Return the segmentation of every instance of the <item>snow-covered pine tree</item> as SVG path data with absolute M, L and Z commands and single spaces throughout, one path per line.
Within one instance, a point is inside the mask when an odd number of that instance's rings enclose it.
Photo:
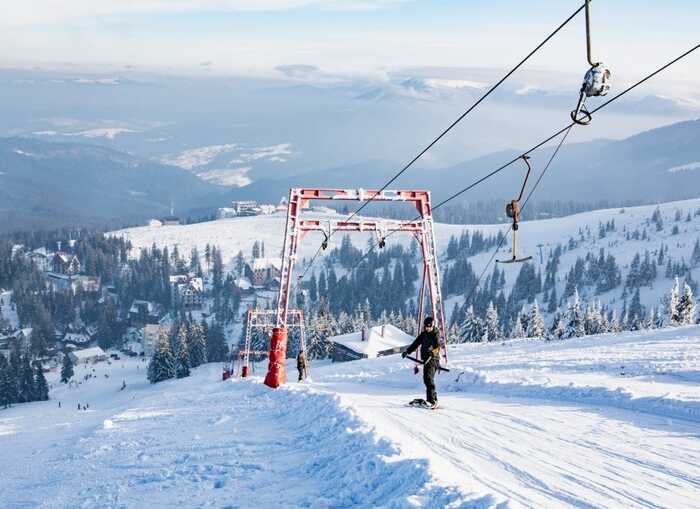
M 190 367 L 194 368 L 207 362 L 206 349 L 206 340 L 204 336 L 204 332 L 200 324 L 193 321 L 188 329 L 188 334 L 187 339 Z
M 569 305 L 567 310 L 565 338 L 581 337 L 585 335 L 584 315 L 578 291 L 575 287 L 573 295 L 573 298 Z
M 613 309 L 610 313 L 610 318 L 608 321 L 608 332 L 619 332 L 623 329 L 620 326 L 620 321 L 617 317 L 617 313 L 618 312 Z
M 549 333 L 548 338 L 553 339 L 559 340 L 564 339 L 566 332 L 566 325 L 564 317 L 560 313 L 556 313 L 553 319 L 552 327 L 550 329 Z
M 678 310 L 678 315 L 680 324 L 685 325 L 690 325 L 695 323 L 696 317 L 696 306 L 691 286 L 684 282 L 683 295 L 679 297 Z
M 490 300 L 485 317 L 485 332 L 486 340 L 490 342 L 503 339 L 503 334 L 500 323 L 497 309 Z
M 65 353 L 63 356 L 62 369 L 61 367 L 60 381 L 67 384 L 74 375 L 74 366 L 69 354 Z
M 460 339 L 462 343 L 471 342 L 479 342 L 486 341 L 485 334 L 485 329 L 482 321 L 476 314 L 471 304 L 465 314 L 465 316 L 460 327 Z
M 49 398 L 49 389 L 48 384 L 43 372 L 43 368 L 41 362 L 35 361 L 33 366 L 35 374 L 34 375 L 34 386 L 33 390 L 34 394 L 34 400 L 41 401 L 47 401 Z
M 155 383 L 175 377 L 175 362 L 170 343 L 169 333 L 165 330 L 161 330 L 159 337 L 155 346 L 154 353 L 148 367 L 148 379 L 151 383 Z
M 215 321 L 210 328 L 206 337 L 206 353 L 208 362 L 223 362 L 227 359 L 228 353 L 228 349 L 222 325 Z
M 188 336 L 188 332 L 186 327 L 181 327 L 178 333 L 177 350 L 175 366 L 175 376 L 178 378 L 183 378 L 190 375 L 190 362 L 187 338 Z
M 544 319 L 540 312 L 537 300 L 536 298 L 531 306 L 528 323 L 527 337 L 538 338 L 543 338 L 546 334 L 546 328 Z
M 20 370 L 19 369 L 18 400 L 20 402 L 29 402 L 34 400 L 34 371 L 30 363 L 29 355 L 28 353 L 22 356 Z
M 670 326 L 676 326 L 681 324 L 681 318 L 678 313 L 679 309 L 680 298 L 679 291 L 679 282 L 676 276 L 673 287 L 671 288 L 668 300 L 667 317 L 667 321 Z
M 15 401 L 14 380 L 11 373 L 10 365 L 4 355 L 0 354 L 0 407 L 4 408 L 8 408 L 10 404 Z
M 305 325 L 305 340 L 308 359 L 323 359 L 327 358 L 330 352 L 331 344 L 327 341 L 328 325 L 327 321 L 314 315 L 308 315 L 308 320 Z
M 513 339 L 524 338 L 526 334 L 521 321 L 519 313 L 514 319 L 514 323 L 511 329 L 510 336 Z
M 586 335 L 592 335 L 604 332 L 602 325 L 602 318 L 599 306 L 596 303 L 587 305 L 584 317 L 584 329 Z

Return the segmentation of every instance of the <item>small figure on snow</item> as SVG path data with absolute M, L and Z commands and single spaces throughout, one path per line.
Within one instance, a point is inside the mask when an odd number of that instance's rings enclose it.
M 297 359 L 297 363 L 298 377 L 299 375 L 298 381 L 301 382 L 306 378 L 307 374 L 307 361 L 306 356 L 303 350 L 298 353 Z
M 434 325 L 434 321 L 432 317 L 427 317 L 424 321 L 424 329 L 402 354 L 403 359 L 413 352 L 420 346 L 420 353 L 423 364 L 423 379 L 426 389 L 426 403 L 433 409 L 437 407 L 437 396 L 434 378 L 439 368 L 439 355 L 440 349 L 438 333 Z

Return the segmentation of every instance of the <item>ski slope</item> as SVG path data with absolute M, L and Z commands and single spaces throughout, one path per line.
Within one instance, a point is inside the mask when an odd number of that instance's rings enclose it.
M 149 386 L 145 379 L 145 363 L 134 359 L 77 368 L 76 379 L 84 382 L 74 389 L 56 383 L 57 373 L 50 374 L 52 400 L 16 406 L 0 412 L 0 508 L 281 507 L 455 507 L 472 508 L 567 507 L 642 507 L 697 508 L 700 486 L 700 325 L 683 328 L 600 336 L 557 342 L 521 340 L 498 344 L 471 344 L 449 347 L 451 373 L 437 377 L 441 409 L 433 411 L 405 407 L 407 401 L 422 394 L 422 383 L 408 362 L 396 356 L 337 364 L 312 364 L 312 380 L 272 391 L 257 378 L 220 382 L 220 366 L 208 365 L 197 369 L 192 377 Z M 77 411 L 77 403 L 89 403 L 89 411 Z

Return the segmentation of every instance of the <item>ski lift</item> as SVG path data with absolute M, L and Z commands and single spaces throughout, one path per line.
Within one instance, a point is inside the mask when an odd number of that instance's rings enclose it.
M 586 0 L 585 4 L 586 24 L 587 59 L 591 67 L 585 74 L 576 109 L 571 112 L 571 118 L 574 123 L 581 125 L 588 125 L 592 120 L 591 113 L 586 109 L 585 102 L 588 97 L 605 96 L 610 89 L 611 71 L 601 62 L 594 62 L 592 56 L 591 41 L 590 18 L 590 0 Z
M 505 260 L 496 260 L 497 263 L 506 264 L 527 262 L 532 259 L 532 256 L 522 257 L 517 257 L 517 232 L 519 228 L 520 215 L 521 211 L 519 202 L 522 199 L 527 182 L 532 169 L 529 160 L 529 156 L 524 155 L 521 157 L 527 166 L 527 172 L 519 194 L 518 198 L 510 201 L 506 206 L 506 215 L 513 220 L 512 225 L 512 255 L 511 259 Z

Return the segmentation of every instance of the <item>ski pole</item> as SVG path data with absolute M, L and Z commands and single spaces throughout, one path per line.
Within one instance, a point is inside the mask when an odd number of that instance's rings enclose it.
M 406 356 L 406 358 L 418 364 L 424 365 L 426 363 L 425 362 L 420 360 L 417 358 L 409 356 Z M 438 370 L 440 371 L 449 372 L 450 370 L 441 366 L 438 365 Z

